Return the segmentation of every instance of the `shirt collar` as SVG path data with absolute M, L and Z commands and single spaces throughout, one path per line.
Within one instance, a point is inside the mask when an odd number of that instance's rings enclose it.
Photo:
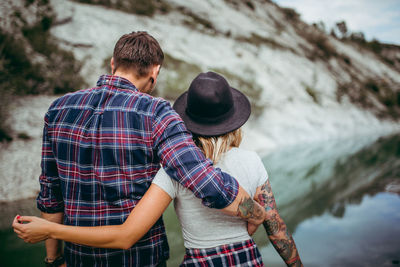
M 101 75 L 98 81 L 97 82 L 97 86 L 99 86 L 106 85 L 123 89 L 127 89 L 135 91 L 138 91 L 138 89 L 128 80 L 124 78 L 119 76 L 107 75 Z

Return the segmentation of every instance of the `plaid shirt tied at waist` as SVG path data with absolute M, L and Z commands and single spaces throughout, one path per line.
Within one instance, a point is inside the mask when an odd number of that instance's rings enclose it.
M 103 75 L 99 80 L 96 87 L 68 94 L 56 100 L 45 115 L 40 182 L 40 190 L 37 200 L 38 209 L 46 213 L 63 212 L 65 225 L 86 226 L 114 225 L 123 223 L 131 211 L 148 189 L 161 164 L 169 175 L 202 199 L 204 205 L 215 208 L 222 208 L 228 205 L 235 199 L 238 189 L 238 182 L 228 175 L 213 167 L 211 163 L 194 144 L 183 122 L 167 101 L 139 92 L 132 83 L 122 77 Z M 68 265 L 76 266 L 153 266 L 170 256 L 163 222 L 161 217 L 145 236 L 130 249 L 124 250 L 93 248 L 66 242 L 65 253 Z

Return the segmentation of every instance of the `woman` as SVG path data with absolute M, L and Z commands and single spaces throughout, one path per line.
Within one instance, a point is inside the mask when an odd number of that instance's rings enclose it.
M 193 193 L 168 177 L 162 168 L 154 179 L 152 185 L 122 225 L 93 227 L 76 227 L 57 224 L 35 217 L 17 216 L 12 225 L 19 237 L 30 243 L 36 242 L 49 238 L 53 238 L 95 247 L 127 249 L 139 240 L 159 218 L 173 198 L 176 212 L 181 223 L 186 251 L 182 266 L 264 266 L 259 252 L 249 233 L 255 232 L 255 227 L 236 217 L 229 216 L 217 211 L 203 206 Z M 174 108 L 184 121 L 187 127 L 193 134 L 195 142 L 216 166 L 236 177 L 241 186 L 266 209 L 264 226 L 271 241 L 286 263 L 291 266 L 301 266 L 301 262 L 294 242 L 278 212 L 265 168 L 256 153 L 238 148 L 242 138 L 240 127 L 247 121 L 250 115 L 250 104 L 245 95 L 230 86 L 222 76 L 212 72 L 199 74 L 193 81 L 188 90 L 175 101 Z

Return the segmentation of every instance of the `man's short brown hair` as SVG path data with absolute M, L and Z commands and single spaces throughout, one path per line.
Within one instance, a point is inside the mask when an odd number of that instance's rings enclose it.
M 157 40 L 146 32 L 142 31 L 137 31 L 122 36 L 116 43 L 113 54 L 114 62 L 114 73 L 119 68 L 126 70 L 130 70 L 132 69 L 136 71 L 136 76 L 139 78 L 146 76 L 149 72 L 151 67 L 157 65 L 161 65 L 164 58 L 163 52 Z

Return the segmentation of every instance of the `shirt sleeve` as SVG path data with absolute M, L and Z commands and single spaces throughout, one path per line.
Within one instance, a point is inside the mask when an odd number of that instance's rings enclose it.
M 153 183 L 157 185 L 169 195 L 172 199 L 176 198 L 177 192 L 177 188 L 178 184 L 168 176 L 168 175 L 162 167 L 157 173 L 155 177 L 152 182 Z
M 199 148 L 194 143 L 191 135 L 186 128 L 182 120 L 166 101 L 160 101 L 156 108 L 153 120 L 153 145 L 162 164 L 166 173 L 180 184 L 193 192 L 195 196 L 201 199 L 203 204 L 208 207 L 221 209 L 232 203 L 236 197 L 238 192 L 238 182 L 234 178 L 218 169 L 213 167 L 212 162 L 206 158 Z
M 64 211 L 64 204 L 61 190 L 60 181 L 58 174 L 57 164 L 53 154 L 52 149 L 51 143 L 48 134 L 48 123 L 49 113 L 46 113 L 44 125 L 43 136 L 42 150 L 41 167 L 42 171 L 40 177 L 39 176 L 40 190 L 37 199 L 37 206 L 40 211 L 47 213 L 55 213 Z

